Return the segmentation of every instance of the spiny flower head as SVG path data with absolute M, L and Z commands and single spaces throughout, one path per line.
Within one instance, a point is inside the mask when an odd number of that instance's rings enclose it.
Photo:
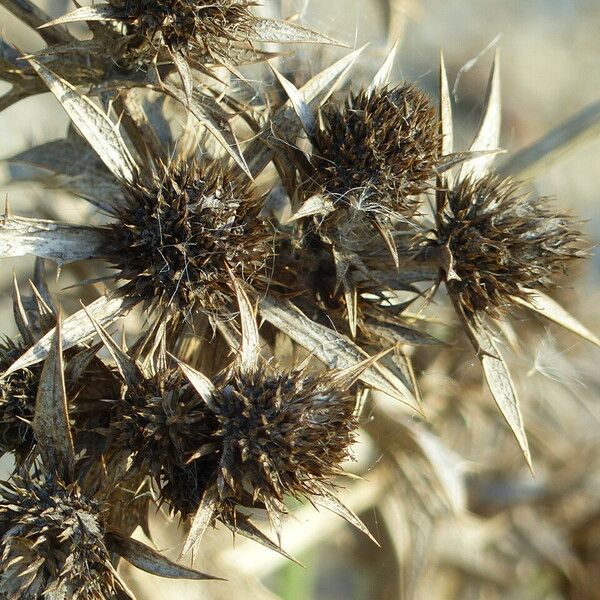
M 129 597 L 115 573 L 100 525 L 101 516 L 99 506 L 96 502 L 86 499 L 75 484 L 67 485 L 52 477 L 40 482 L 27 478 L 16 477 L 9 483 L 4 483 L 0 491 L 0 535 L 2 542 L 0 593 L 7 599 L 33 600 L 44 597 L 61 598 L 72 598 L 76 600 L 99 600 Z
M 152 184 L 127 188 L 128 203 L 119 209 L 118 220 L 113 226 L 107 245 L 107 253 L 119 276 L 127 282 L 120 292 L 151 307 L 171 305 L 185 313 L 197 306 L 206 312 L 221 311 L 227 307 L 232 298 L 230 271 L 261 288 L 271 250 L 272 229 L 259 215 L 262 203 L 251 192 L 250 184 L 241 178 L 230 176 L 219 162 L 206 164 L 177 162 L 165 167 Z
M 513 298 L 527 298 L 527 290 L 553 287 L 557 275 L 564 272 L 569 261 L 584 255 L 580 247 L 581 237 L 570 217 L 556 213 L 543 201 L 525 193 L 520 183 L 509 178 L 504 179 L 495 175 L 489 175 L 477 180 L 465 179 L 454 189 L 447 192 L 446 208 L 441 216 L 437 243 L 443 246 L 446 259 L 445 276 L 450 294 L 454 296 L 467 316 L 484 312 L 495 319 L 511 305 Z
M 254 499 L 264 504 L 268 510 L 285 512 L 283 501 L 285 494 L 297 497 L 321 494 L 331 478 L 341 473 L 340 464 L 349 457 L 348 450 L 354 439 L 357 422 L 354 416 L 355 399 L 347 390 L 338 388 L 325 376 L 310 375 L 300 371 L 285 373 L 274 372 L 270 374 L 262 368 L 246 372 L 235 369 L 215 381 L 215 391 L 207 413 L 218 421 L 218 426 L 213 434 L 213 439 L 219 449 L 217 484 L 221 497 L 241 501 L 245 491 L 250 491 Z
M 438 157 L 439 141 L 438 124 L 434 107 L 428 97 L 412 85 L 404 85 L 400 87 L 377 89 L 372 92 L 363 90 L 350 96 L 342 106 L 331 101 L 321 112 L 323 125 L 315 135 L 313 155 L 314 172 L 310 176 L 336 205 L 403 214 L 413 212 L 416 205 L 415 196 L 425 191 L 430 187 Z
M 156 52 L 165 47 L 171 54 L 179 53 L 186 55 L 191 52 L 196 52 L 196 58 L 204 57 L 219 63 L 227 60 L 228 52 L 234 44 L 248 41 L 256 17 L 250 12 L 249 8 L 256 5 L 255 1 L 235 0 L 109 0 L 110 4 L 118 9 L 122 20 L 126 23 L 127 33 L 138 40 L 139 48 L 147 53 Z
M 225 371 L 212 382 L 212 397 L 207 403 L 190 384 L 184 384 L 176 371 L 167 376 L 161 374 L 127 390 L 114 423 L 117 445 L 133 452 L 133 463 L 151 473 L 159 486 L 162 499 L 185 518 L 194 512 L 209 485 L 217 485 L 226 513 L 231 504 L 253 505 L 258 502 L 280 512 L 284 511 L 283 499 L 285 495 L 304 496 L 321 493 L 324 482 L 341 472 L 340 463 L 348 458 L 348 452 L 357 424 L 353 413 L 356 400 L 344 389 L 339 389 L 327 377 L 310 375 L 303 372 L 269 373 L 264 368 L 248 373 L 237 369 Z

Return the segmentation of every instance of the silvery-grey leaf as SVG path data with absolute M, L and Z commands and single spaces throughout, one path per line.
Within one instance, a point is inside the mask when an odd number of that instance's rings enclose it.
M 271 68 L 277 79 L 285 91 L 299 119 L 301 124 L 309 139 L 316 133 L 316 120 L 310 107 L 304 100 L 299 90 L 292 82 L 287 79 L 270 63 Z
M 374 543 L 379 547 L 380 545 L 357 515 L 352 510 L 348 508 L 336 497 L 332 494 L 324 492 L 322 494 L 311 497 L 315 504 L 319 505 L 333 512 L 345 520 L 367 536 Z
M 297 308 L 290 303 L 281 303 L 267 296 L 262 299 L 259 304 L 259 310 L 262 317 L 317 357 L 321 361 L 332 369 L 343 369 L 363 360 L 369 356 L 349 339 L 333 330 L 316 323 L 307 317 Z M 362 372 L 360 379 L 366 384 L 406 403 L 412 407 L 416 407 L 416 403 L 412 393 L 405 384 L 388 369 L 377 364 Z
M 584 144 L 597 138 L 600 133 L 600 101 L 596 101 L 583 109 L 552 130 L 536 141 L 519 151 L 511 154 L 500 166 L 497 170 L 500 175 L 524 178 L 529 178 L 535 175 L 540 171 L 547 169 L 560 158 Z
M 52 20 L 39 27 L 41 29 L 48 27 L 64 24 L 87 21 L 97 21 L 118 20 L 121 14 L 119 10 L 108 4 L 100 4 L 95 6 L 84 6 Z
M 217 391 L 210 379 L 203 374 L 178 359 L 175 359 L 183 373 L 210 409 L 217 413 L 218 408 L 215 404 L 214 397 Z
M 440 101 L 440 109 L 439 107 L 442 138 L 442 155 L 452 155 L 454 146 L 453 135 L 453 128 L 452 105 L 444 59 L 442 51 L 440 54 L 440 66 L 439 79 Z
M 528 295 L 529 300 L 519 298 L 515 298 L 516 302 L 538 313 L 544 317 L 558 324 L 586 340 L 600 347 L 600 339 L 576 319 L 557 302 L 542 292 L 534 290 L 526 290 Z
M 305 27 L 298 24 L 280 20 L 265 18 L 259 18 L 251 27 L 251 31 L 249 35 L 253 41 L 257 41 L 271 43 L 310 43 L 327 44 L 341 46 L 347 45 L 332 38 Z
M 133 299 L 110 295 L 106 295 L 99 298 L 85 308 L 80 310 L 63 321 L 62 326 L 62 343 L 64 351 L 92 337 L 95 333 L 95 329 L 89 318 L 91 314 L 102 326 L 106 327 L 129 312 L 137 304 Z M 5 375 L 39 362 L 47 356 L 52 344 L 54 329 L 37 342 L 34 346 L 29 349 L 6 371 Z
M 258 363 L 261 351 L 260 346 L 260 339 L 254 310 L 246 293 L 241 286 L 238 280 L 234 278 L 233 282 L 240 312 L 241 330 L 241 336 L 240 359 L 242 370 L 249 372 L 253 370 Z
M 106 229 L 79 225 L 74 225 L 39 219 L 30 219 L 13 216 L 6 216 L 0 219 L 0 257 L 11 257 L 24 256 L 29 254 L 49 259 L 60 265 L 71 262 L 103 256 L 103 248 L 106 243 Z
M 471 146 L 470 151 L 494 150 L 500 148 L 501 109 L 499 52 L 496 51 L 493 65 L 491 71 L 486 96 L 484 113 L 479 129 Z M 458 180 L 463 180 L 469 177 L 476 179 L 483 177 L 488 171 L 490 166 L 494 159 L 494 155 L 482 157 L 463 165 Z
M 143 375 L 141 370 L 134 360 L 127 355 L 112 338 L 104 328 L 96 320 L 92 315 L 87 314 L 102 342 L 109 352 L 112 357 L 123 380 L 129 387 L 140 383 L 143 379 Z
M 367 326 L 370 331 L 378 335 L 395 343 L 412 345 L 413 346 L 435 346 L 446 345 L 444 342 L 430 335 L 405 326 L 368 319 Z
M 238 141 L 234 134 L 228 121 L 230 115 L 224 115 L 222 109 L 216 106 L 216 102 L 205 95 L 192 92 L 192 101 L 188 103 L 184 93 L 174 86 L 164 85 L 164 90 L 184 105 L 190 112 L 206 129 L 244 172 L 250 177 L 252 176 L 243 154 L 240 149 Z
M 213 519 L 214 514 L 219 500 L 217 491 L 215 486 L 210 486 L 205 492 L 191 524 L 190 529 L 185 541 L 180 558 L 190 552 L 200 540 Z
M 37 444 L 45 464 L 49 471 L 57 473 L 67 482 L 72 475 L 74 463 L 74 447 L 69 422 L 62 352 L 60 315 L 52 339 L 51 346 L 43 367 L 39 383 L 32 426 Z
M 56 75 L 35 60 L 31 59 L 30 63 L 44 81 L 50 90 L 57 98 L 74 123 L 115 177 L 122 182 L 133 184 L 137 177 L 138 169 L 120 133 L 107 116 L 89 99 L 78 94 L 72 85 Z
M 313 195 L 305 201 L 303 205 L 292 215 L 288 218 L 287 222 L 292 222 L 307 217 L 315 215 L 325 215 L 334 210 L 333 202 L 328 198 L 321 195 Z
M 466 322 L 469 329 L 469 333 L 479 346 L 479 353 L 486 379 L 495 401 L 516 439 L 520 447 L 528 466 L 533 471 L 530 452 L 517 394 L 507 366 L 500 352 L 499 347 L 483 325 Z
M 212 576 L 176 563 L 167 558 L 141 542 L 131 538 L 126 538 L 114 532 L 110 532 L 105 535 L 105 539 L 109 550 L 117 554 L 136 567 L 146 572 L 162 577 L 176 579 L 205 580 L 223 580 L 220 578 Z

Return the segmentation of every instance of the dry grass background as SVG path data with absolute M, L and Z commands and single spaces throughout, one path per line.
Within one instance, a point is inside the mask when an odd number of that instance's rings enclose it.
M 188 598 L 235 599 L 280 597 L 291 600 L 465 599 L 600 598 L 600 394 L 599 351 L 551 327 L 522 321 L 517 324 L 522 344 L 513 365 L 521 392 L 537 475 L 532 479 L 480 380 L 480 370 L 469 352 L 442 353 L 419 374 L 427 423 L 419 431 L 419 452 L 415 448 L 412 415 L 383 401 L 386 420 L 373 416 L 356 451 L 358 462 L 350 467 L 366 478 L 347 487 L 346 500 L 362 517 L 382 544 L 380 550 L 337 518 L 302 506 L 290 519 L 283 538 L 285 548 L 307 565 L 304 570 L 255 545 L 237 539 L 234 549 L 229 533 L 210 530 L 197 563 L 205 570 L 229 577 L 229 583 L 170 583 L 128 568 L 131 586 L 143 598 Z M 395 79 L 413 81 L 434 95 L 439 52 L 443 48 L 451 83 L 464 65 L 492 43 L 501 49 L 503 98 L 503 145 L 510 150 L 520 149 L 600 97 L 600 4 L 595 0 L 286 0 L 264 8 L 285 15 L 301 13 L 303 22 L 352 45 L 371 43 L 353 84 L 373 73 L 392 40 L 401 39 Z M 539 194 L 556 196 L 561 207 L 569 208 L 586 221 L 584 226 L 594 244 L 600 239 L 600 135 L 540 169 L 531 182 Z M 68 120 L 53 98 L 45 95 L 23 101 L 0 114 L 0 158 L 64 134 Z M 459 147 L 463 148 L 476 127 L 492 53 L 489 49 L 461 77 L 456 89 Z M 598 252 L 560 292 L 571 310 L 596 332 L 600 327 L 600 259 Z M 33 205 L 45 207 L 49 214 L 72 220 L 79 206 L 52 192 L 8 183 L 8 167 L 0 165 L 0 195 L 8 194 L 20 215 Z M 8 281 L 14 265 L 26 275 L 33 261 L 26 259 L 0 265 L 0 332 L 12 334 Z M 41 47 L 40 39 L 18 27 L 16 21 L 0 7 L 0 34 L 26 51 Z M 159 513 L 153 520 L 156 545 L 176 557 L 182 533 Z M 328 52 L 282 59 L 283 67 L 308 70 L 329 62 L 334 53 Z M 54 16 L 70 8 L 63 0 L 40 2 Z

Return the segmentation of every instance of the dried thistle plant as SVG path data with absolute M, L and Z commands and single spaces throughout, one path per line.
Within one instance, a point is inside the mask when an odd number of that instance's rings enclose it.
M 118 568 L 120 559 L 165 578 L 213 579 L 175 562 L 131 537 L 138 527 L 151 537 L 152 506 L 178 517 L 184 533 L 180 557 L 211 546 L 205 530 L 221 525 L 290 560 L 284 539 L 292 502 L 325 507 L 372 538 L 354 506 L 343 499 L 345 466 L 361 433 L 369 434 L 378 455 L 360 473 L 380 480 L 377 505 L 390 534 L 399 496 L 412 502 L 407 528 L 420 548 L 430 523 L 453 511 L 466 511 L 465 477 L 459 460 L 436 432 L 456 425 L 455 406 L 434 415 L 432 432 L 417 420 L 452 395 L 428 383 L 439 364 L 452 376 L 469 355 L 447 344 L 463 332 L 472 343 L 491 392 L 529 467 L 532 461 L 526 421 L 504 355 L 516 309 L 527 308 L 599 346 L 598 338 L 546 294 L 587 250 L 576 221 L 491 164 L 500 150 L 500 82 L 498 59 L 492 68 L 482 121 L 472 146 L 464 153 L 454 149 L 452 111 L 444 62 L 440 66 L 439 107 L 413 84 L 390 84 L 395 47 L 369 84 L 353 92 L 342 86 L 363 49 L 351 52 L 298 87 L 281 74 L 272 61 L 257 73 L 280 92 L 280 103 L 258 90 L 249 100 L 243 64 L 275 57 L 256 43 L 336 42 L 296 23 L 257 17 L 254 2 L 218 0 L 138 2 L 122 0 L 82 7 L 52 21 L 31 5 L 0 1 L 31 26 L 39 27 L 48 48 L 28 56 L 1 42 L 0 76 L 14 87 L 0 101 L 0 109 L 47 88 L 58 100 L 73 122 L 66 138 L 34 147 L 9 159 L 10 163 L 34 167 L 18 177 L 51 184 L 86 200 L 95 214 L 85 213 L 83 224 L 14 215 L 8 208 L 0 225 L 0 257 L 37 256 L 31 299 L 22 297 L 15 280 L 13 306 L 20 337 L 0 345 L 0 451 L 15 455 L 15 471 L 0 491 L 0 596 L 8 598 L 133 598 Z M 89 291 L 105 286 L 105 293 L 63 320 L 43 277 L 44 260 L 54 261 Z M 128 314 L 134 328 L 119 345 L 107 330 Z M 85 22 L 93 37 L 77 39 L 63 26 Z M 475 487 L 472 511 L 488 509 L 483 488 Z M 182 140 L 171 127 L 183 114 L 188 128 Z M 457 384 L 465 393 L 480 381 L 472 373 Z M 276 210 L 276 198 L 284 198 L 288 215 Z

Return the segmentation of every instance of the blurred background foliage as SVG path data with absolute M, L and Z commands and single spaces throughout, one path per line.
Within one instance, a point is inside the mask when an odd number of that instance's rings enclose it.
M 380 549 L 337 518 L 308 506 L 297 508 L 284 529 L 283 546 L 304 564 L 305 569 L 244 540 L 233 545 L 228 531 L 209 531 L 197 562 L 207 571 L 228 574 L 228 584 L 161 581 L 125 566 L 132 589 L 145 598 L 282 598 L 287 600 L 488 599 L 600 599 L 600 351 L 551 326 L 519 316 L 513 327 L 518 331 L 517 354 L 511 365 L 521 393 L 536 475 L 532 478 L 482 382 L 480 369 L 464 338 L 451 331 L 445 333 L 455 350 L 422 360 L 414 354 L 425 421 L 389 400 L 381 399 L 379 413 L 364 417 L 364 431 L 355 453 L 358 461 L 348 467 L 365 479 L 345 483 L 344 499 L 362 518 L 379 541 Z M 302 22 L 353 46 L 371 43 L 353 76 L 354 89 L 371 77 L 395 39 L 401 40 L 393 80 L 409 80 L 436 97 L 439 53 L 443 48 L 455 103 L 458 148 L 466 148 L 479 121 L 482 100 L 494 48 L 501 49 L 503 112 L 503 147 L 512 152 L 530 144 L 575 113 L 600 100 L 600 4 L 593 0 L 329 0 L 266 0 L 260 10 L 282 17 L 297 14 Z M 538 194 L 556 196 L 558 205 L 579 215 L 593 245 L 600 239 L 600 137 L 590 130 L 586 142 L 544 164 L 530 179 Z M 23 100 L 0 114 L 0 158 L 65 134 L 68 118 L 49 94 Z M 594 331 L 600 330 L 600 257 L 595 245 L 592 258 L 564 283 L 558 294 L 565 305 Z M 0 192 L 22 216 L 41 209 L 49 217 L 73 221 L 81 205 L 53 191 L 27 184 L 9 184 L 8 166 L 0 163 Z M 279 59 L 279 69 L 302 81 L 344 51 L 312 48 Z M 33 258 L 1 265 L 0 332 L 12 335 L 10 282 L 14 265 L 22 279 L 30 275 Z M 0 7 L 0 35 L 20 49 L 28 51 L 43 47 L 40 39 Z M 153 516 L 154 543 L 175 558 L 183 532 L 158 513 Z M 39 2 L 51 16 L 62 14 L 73 7 L 64 0 Z M 78 273 L 68 269 L 54 287 L 59 290 L 76 280 Z

